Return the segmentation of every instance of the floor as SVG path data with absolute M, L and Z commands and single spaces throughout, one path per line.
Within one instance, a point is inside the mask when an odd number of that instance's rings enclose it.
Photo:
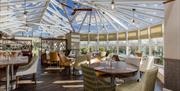
M 83 91 L 83 85 L 82 76 L 75 76 L 69 75 L 65 72 L 61 71 L 60 73 L 59 69 L 48 69 L 43 67 L 39 67 L 39 69 L 37 75 L 37 85 L 34 85 L 34 82 L 30 81 L 32 80 L 26 80 L 28 79 L 31 77 L 23 77 L 23 79 L 27 79 L 25 80 L 21 80 L 18 88 L 12 91 Z M 159 83 L 156 83 L 156 87 L 155 91 L 161 91 Z

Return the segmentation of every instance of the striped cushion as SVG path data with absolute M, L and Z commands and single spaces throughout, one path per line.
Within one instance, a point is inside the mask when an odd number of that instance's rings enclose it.
M 114 91 L 115 87 L 109 83 L 104 80 L 101 79 L 101 80 L 97 78 L 95 71 L 93 68 L 88 67 L 88 65 L 84 64 L 82 65 L 81 66 L 83 74 L 84 86 L 84 90 L 87 91 Z

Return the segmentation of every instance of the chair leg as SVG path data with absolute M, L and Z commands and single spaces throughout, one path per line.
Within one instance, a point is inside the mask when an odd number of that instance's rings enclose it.
M 71 75 L 71 66 L 67 67 L 69 68 L 69 75 Z
M 16 88 L 18 88 L 19 78 L 17 75 L 16 80 Z
M 34 73 L 33 76 L 33 81 L 35 81 L 35 86 L 37 84 L 36 79 L 36 73 Z
M 75 68 L 73 66 L 73 77 L 75 74 Z

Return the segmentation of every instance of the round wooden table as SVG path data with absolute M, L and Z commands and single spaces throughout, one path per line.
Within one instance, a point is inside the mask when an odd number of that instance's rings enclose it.
M 116 62 L 112 61 L 114 62 L 109 63 L 111 62 L 102 62 L 90 64 L 90 67 L 94 68 L 94 70 L 97 70 L 95 71 L 100 72 L 106 75 L 107 76 L 111 77 L 111 83 L 115 85 L 115 78 L 117 77 L 119 78 L 124 77 L 122 78 L 126 77 L 130 77 L 135 75 L 138 71 L 138 67 L 137 67 L 133 65 L 128 64 L 124 62 Z
M 0 58 L 0 65 L 5 66 L 6 66 L 6 91 L 9 91 L 10 79 L 10 74 L 9 76 L 10 70 L 10 66 L 11 68 L 12 72 L 11 70 L 12 74 L 11 72 L 11 78 L 12 78 L 14 74 L 13 69 L 14 71 L 13 66 L 14 65 L 16 65 L 28 63 L 28 57 L 25 57 L 21 56 L 19 57 L 14 57 L 4 58 Z

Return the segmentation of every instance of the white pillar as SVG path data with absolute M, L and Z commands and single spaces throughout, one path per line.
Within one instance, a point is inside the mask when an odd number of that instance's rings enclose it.
M 165 4 L 165 31 L 164 39 L 165 57 L 165 88 L 171 89 L 173 91 L 180 91 L 180 0 L 175 0 L 175 1 Z
M 89 48 L 91 47 L 89 47 L 90 41 L 90 35 L 88 31 L 88 46 L 87 46 L 88 48 L 88 52 L 90 52 Z
M 106 43 L 107 41 L 106 50 L 106 51 L 109 50 L 109 33 L 107 33 L 107 38 Z
M 141 49 L 141 41 L 140 34 L 140 30 L 138 28 L 138 51 L 142 50 Z
M 148 27 L 148 34 L 149 46 L 149 56 L 153 55 L 152 54 L 152 47 L 151 34 L 151 27 Z
M 97 49 L 99 53 L 99 32 L 98 30 L 97 39 L 97 48 L 96 51 Z
M 128 36 L 128 32 L 126 32 L 126 55 L 129 55 L 129 45 Z
M 116 37 L 117 41 L 116 39 L 117 44 L 116 47 L 117 53 L 119 56 L 119 33 L 117 31 L 116 35 L 117 39 Z

